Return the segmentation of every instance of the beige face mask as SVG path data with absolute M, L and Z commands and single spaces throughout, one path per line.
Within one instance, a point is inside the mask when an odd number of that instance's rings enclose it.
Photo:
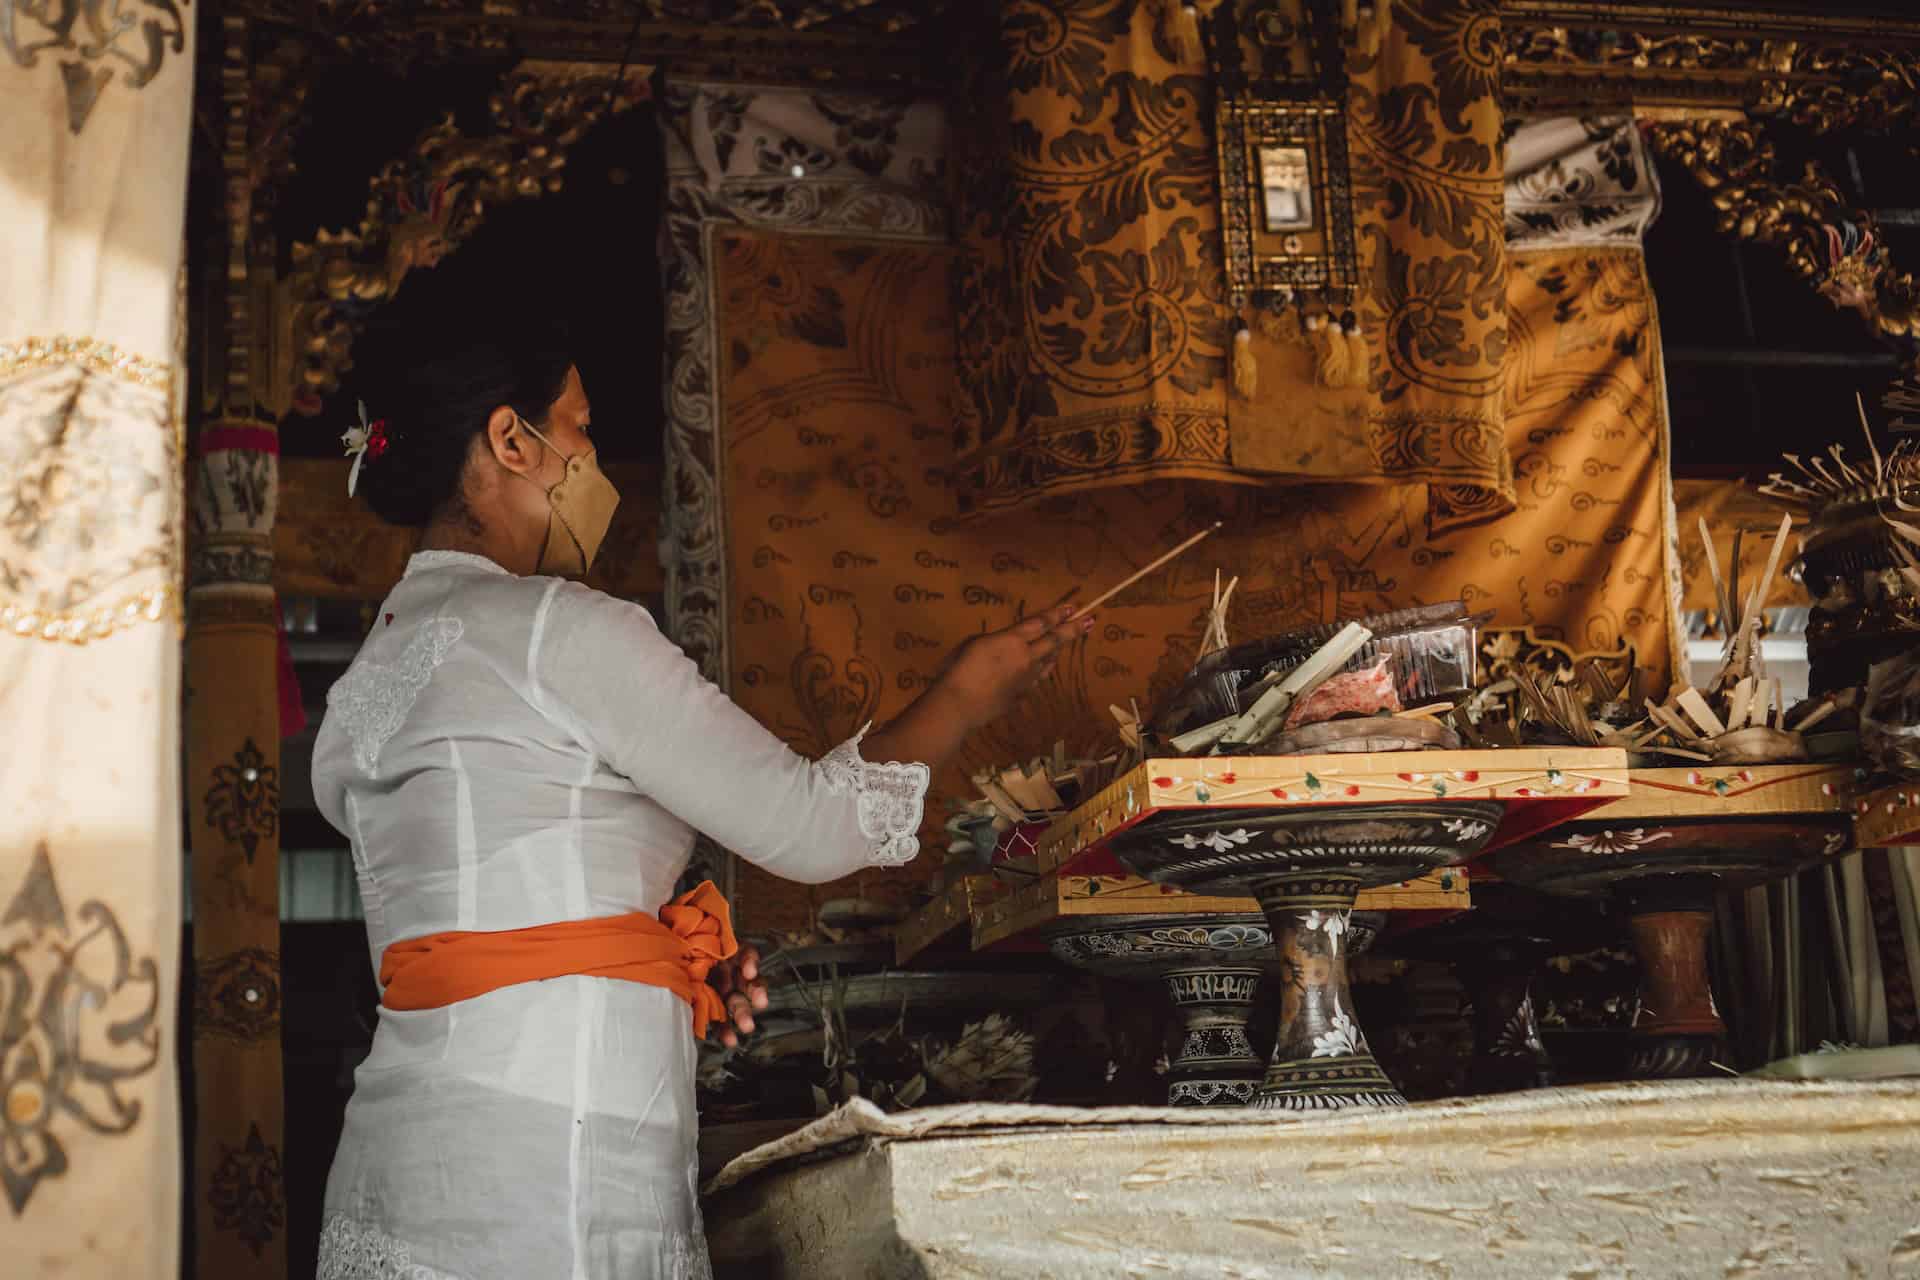
M 585 577 L 596 556 L 621 498 L 616 488 L 598 467 L 596 450 L 590 449 L 566 458 L 564 477 L 546 491 L 551 511 L 545 543 L 535 572 L 577 579 Z M 521 426 L 557 454 L 561 452 L 546 437 L 521 418 Z

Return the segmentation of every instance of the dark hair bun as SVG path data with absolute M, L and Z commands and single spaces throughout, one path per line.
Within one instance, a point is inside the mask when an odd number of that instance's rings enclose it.
M 493 410 L 505 403 L 536 425 L 544 422 L 551 405 L 562 394 L 572 362 L 562 341 L 553 333 L 528 326 L 453 322 L 367 333 L 356 347 L 352 387 L 365 406 L 370 421 L 384 421 L 389 445 L 379 458 L 368 457 L 362 467 L 356 490 L 379 517 L 399 526 L 422 527 L 444 510 L 457 510 L 466 463 Z

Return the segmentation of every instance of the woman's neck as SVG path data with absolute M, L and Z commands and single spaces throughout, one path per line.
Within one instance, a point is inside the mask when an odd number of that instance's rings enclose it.
M 521 577 L 536 573 L 541 547 L 537 541 L 527 546 L 509 532 L 504 521 L 484 521 L 468 513 L 438 516 L 427 525 L 420 538 L 419 549 L 453 551 L 479 555 Z

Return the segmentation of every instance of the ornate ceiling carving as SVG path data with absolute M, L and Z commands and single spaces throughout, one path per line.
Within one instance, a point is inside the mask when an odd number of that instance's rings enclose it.
M 1894 264 L 1872 215 L 1851 205 L 1831 178 L 1810 161 L 1796 181 L 1778 178 L 1779 162 L 1761 127 L 1750 121 L 1660 122 L 1647 127 L 1651 145 L 1686 168 L 1709 192 L 1723 232 L 1780 249 L 1793 270 L 1833 305 L 1858 313 L 1873 331 L 1911 361 L 1920 350 L 1920 285 Z
M 383 168 L 371 183 L 365 215 L 355 227 L 291 245 L 291 270 L 274 284 L 269 385 L 262 398 L 270 412 L 313 414 L 350 364 L 351 344 L 369 315 L 394 295 L 409 272 L 435 267 L 478 227 L 492 207 L 514 200 L 536 198 L 558 189 L 568 150 L 597 121 L 647 99 L 650 68 L 630 68 L 617 87 L 612 70 L 591 65 L 527 63 L 512 72 L 491 99 L 492 128 L 480 136 L 463 135 L 450 117 L 426 131 L 407 155 Z
M 511 55 L 548 60 L 593 61 L 672 66 L 678 74 L 705 79 L 811 83 L 823 78 L 876 82 L 933 79 L 938 65 L 920 30 L 946 13 L 946 4 L 902 0 L 644 0 L 569 0 L 238 0 L 238 6 L 261 24 L 301 36 L 347 57 L 406 65 L 422 60 Z
M 1610 3 L 1600 0 L 1504 0 L 1503 17 L 1506 41 L 1504 88 L 1510 103 L 1529 111 L 1566 107 L 1587 110 L 1611 105 L 1687 110 L 1745 111 L 1787 117 L 1815 129 L 1858 126 L 1881 127 L 1907 118 L 1920 74 L 1920 18 L 1851 17 L 1834 11 L 1843 6 L 1808 6 L 1808 12 L 1670 3 Z

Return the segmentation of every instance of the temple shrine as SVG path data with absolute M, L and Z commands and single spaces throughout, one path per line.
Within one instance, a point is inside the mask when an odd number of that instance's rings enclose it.
M 1920 1264 L 1920 18 L 1895 0 L 182 0 L 0 4 L 0 214 L 0 1275 L 128 1280 L 850 1277 L 1910 1275 Z

